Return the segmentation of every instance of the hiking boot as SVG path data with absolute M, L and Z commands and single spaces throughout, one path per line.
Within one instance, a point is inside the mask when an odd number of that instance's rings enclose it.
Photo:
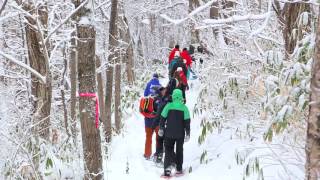
M 164 176 L 170 177 L 171 175 L 171 170 L 170 170 L 167 168 L 164 172 Z
M 143 156 L 145 159 L 146 160 L 150 160 L 150 156 L 143 155 Z
M 156 163 L 161 163 L 162 161 L 162 155 L 163 157 L 162 153 L 156 153 L 158 154 L 155 153 L 154 155 L 154 159 Z
M 156 163 L 162 163 L 162 157 L 157 157 L 156 159 Z

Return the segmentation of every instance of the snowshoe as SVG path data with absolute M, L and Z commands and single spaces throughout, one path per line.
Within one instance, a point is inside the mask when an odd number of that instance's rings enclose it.
M 184 175 L 184 171 L 176 171 L 175 176 L 176 177 L 180 177 Z
M 163 174 L 159 177 L 166 179 L 170 179 L 172 177 L 171 174 L 171 169 L 167 168 L 164 173 L 165 174 Z

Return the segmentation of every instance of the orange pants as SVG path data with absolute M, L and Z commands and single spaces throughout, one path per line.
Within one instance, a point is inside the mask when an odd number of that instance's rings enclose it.
M 159 126 L 158 126 L 154 129 L 146 127 L 145 128 L 146 135 L 145 148 L 145 154 L 144 152 L 145 157 L 150 157 L 152 153 L 152 138 L 154 131 L 156 134 L 156 138 L 158 135 Z M 157 141 L 156 143 L 158 143 Z

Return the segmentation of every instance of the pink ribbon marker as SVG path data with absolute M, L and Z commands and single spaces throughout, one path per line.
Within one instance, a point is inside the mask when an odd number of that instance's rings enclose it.
M 96 107 L 95 114 L 96 112 L 95 119 L 96 117 L 95 121 L 95 125 L 97 129 L 98 128 L 99 122 L 99 104 L 97 95 L 94 93 L 79 93 L 79 97 L 91 97 L 95 98 L 96 103 L 95 106 L 96 106 L 95 109 Z

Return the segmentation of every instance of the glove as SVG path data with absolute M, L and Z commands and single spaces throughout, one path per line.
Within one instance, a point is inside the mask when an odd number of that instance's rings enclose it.
M 165 134 L 164 133 L 163 129 L 159 129 L 158 134 L 159 137 L 161 137 Z
M 190 135 L 186 135 L 184 139 L 184 142 L 188 142 L 190 139 Z

